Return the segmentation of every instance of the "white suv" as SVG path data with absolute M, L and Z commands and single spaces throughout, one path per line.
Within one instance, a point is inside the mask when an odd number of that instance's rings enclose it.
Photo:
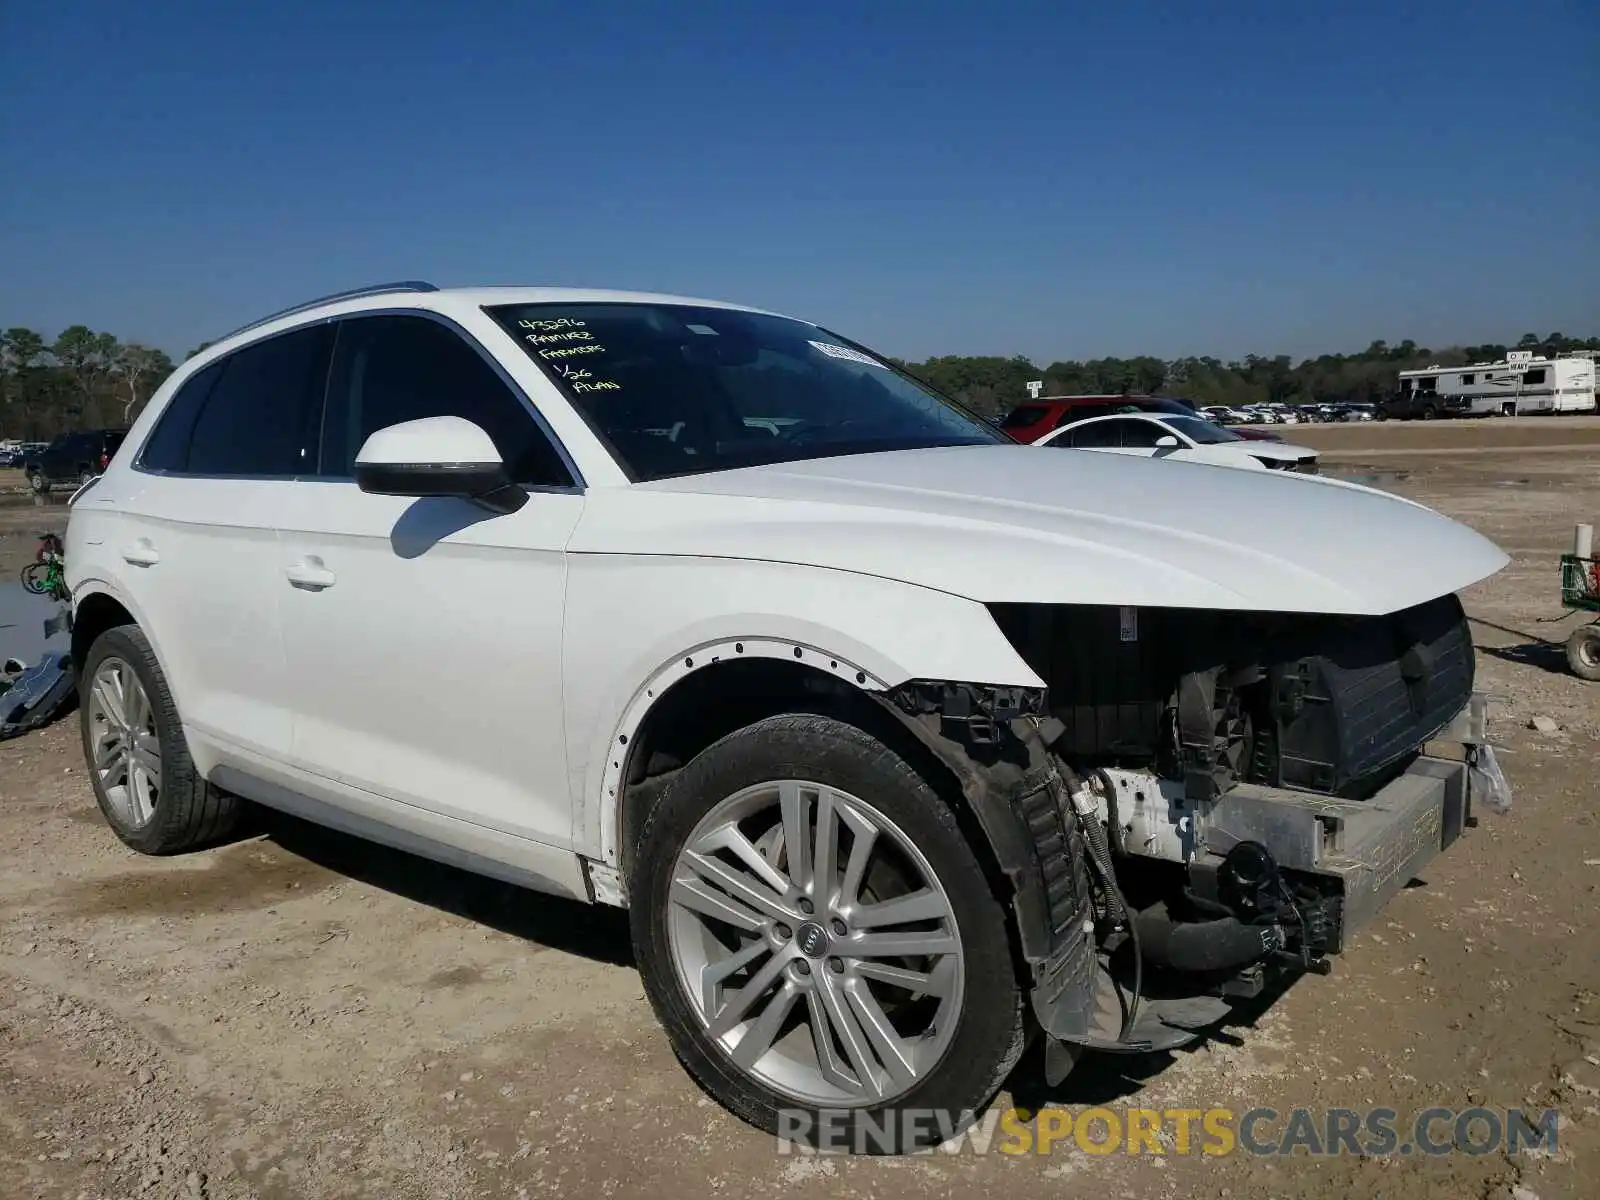
M 875 354 L 812 323 L 729 305 L 662 296 L 541 289 L 444 290 L 407 283 L 329 297 L 246 327 L 182 365 L 153 398 L 104 474 L 74 502 L 67 541 L 84 748 L 104 818 L 134 850 L 163 855 L 223 839 L 249 801 L 582 902 L 627 906 L 647 992 L 685 1066 L 728 1108 L 770 1131 L 898 1150 L 948 1133 L 991 1099 L 1032 1034 L 1057 1075 L 1084 1049 L 1145 1050 L 1182 1044 L 1282 971 L 1323 970 L 1354 928 L 1465 826 L 1474 795 L 1504 798 L 1472 689 L 1473 649 L 1455 591 L 1501 568 L 1505 555 L 1473 531 L 1403 499 L 1323 480 L 1020 446 Z M 1465 742 L 1464 760 L 1421 755 L 1435 735 Z

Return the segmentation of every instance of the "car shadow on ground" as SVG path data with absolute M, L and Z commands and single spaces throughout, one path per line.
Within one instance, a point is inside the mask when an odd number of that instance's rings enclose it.
M 267 809 L 256 810 L 248 833 L 261 834 L 284 850 L 338 874 L 545 947 L 619 966 L 634 966 L 627 912 L 605 905 L 591 905 L 538 892 L 424 858 Z
M 1502 647 L 1479 647 L 1483 653 L 1515 665 L 1526 666 L 1561 675 L 1569 674 L 1565 649 L 1561 644 L 1542 641 L 1531 641 L 1525 643 Z
M 1476 649 L 1483 653 L 1514 665 L 1527 666 L 1557 674 L 1566 674 L 1568 670 L 1563 639 L 1553 641 L 1539 635 L 1475 617 L 1469 617 L 1472 623 L 1522 640 L 1515 644 L 1500 646 L 1476 645 Z M 1563 618 L 1544 618 L 1553 624 Z M 1569 631 L 1562 630 L 1562 639 Z
M 262 836 L 286 852 L 326 870 L 543 946 L 618 966 L 635 967 L 626 911 L 607 906 L 589 905 L 537 892 L 424 858 L 267 809 L 256 809 L 241 838 Z M 1067 1078 L 1053 1087 L 1046 1078 L 1043 1037 L 1036 1039 L 1007 1082 L 1015 1104 L 1024 1109 L 1112 1104 L 1134 1094 L 1186 1054 L 1214 1041 L 1237 1047 L 1246 1044 L 1241 1033 L 1252 1028 L 1293 984 L 1292 977 L 1269 987 L 1256 997 L 1236 1003 L 1226 1018 L 1202 1031 L 1195 1043 L 1177 1050 L 1143 1054 L 1085 1053 Z

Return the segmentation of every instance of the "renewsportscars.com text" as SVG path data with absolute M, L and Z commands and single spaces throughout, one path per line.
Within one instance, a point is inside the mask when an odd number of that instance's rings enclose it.
M 1559 1122 L 1557 1110 L 1429 1107 L 1403 1119 L 1394 1108 L 1273 1109 L 1092 1107 L 1087 1109 L 991 1110 L 981 1118 L 935 1109 L 899 1109 L 872 1116 L 848 1110 L 785 1110 L 779 1114 L 778 1149 L 780 1154 L 887 1152 L 897 1146 L 939 1143 L 926 1153 L 1027 1155 L 1061 1153 L 1218 1156 L 1244 1153 L 1256 1156 L 1393 1156 L 1506 1153 L 1556 1153 Z

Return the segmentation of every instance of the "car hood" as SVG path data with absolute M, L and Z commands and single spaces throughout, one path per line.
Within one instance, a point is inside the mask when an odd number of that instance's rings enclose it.
M 1467 586 L 1504 567 L 1508 556 L 1474 530 L 1414 503 L 1357 485 L 1330 487 L 1313 478 L 1192 463 L 1012 445 L 937 448 L 829 458 L 685 476 L 624 487 L 592 489 L 569 548 L 572 552 L 740 558 L 806 565 L 892 578 L 985 602 L 1073 603 L 1365 614 L 1389 613 Z
M 1206 448 L 1219 449 L 1231 454 L 1238 454 L 1256 458 L 1269 458 L 1275 461 L 1287 461 L 1296 462 L 1305 458 L 1318 458 L 1318 452 L 1309 448 L 1280 441 L 1242 440 L 1237 441 L 1213 443 Z

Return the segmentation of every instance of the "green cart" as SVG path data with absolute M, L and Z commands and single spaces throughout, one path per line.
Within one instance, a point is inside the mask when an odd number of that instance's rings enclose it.
M 1600 613 L 1600 559 L 1567 554 L 1561 557 L 1562 603 L 1568 610 Z M 1600 682 L 1600 615 L 1596 620 L 1575 630 L 1565 643 L 1569 668 L 1582 679 Z

